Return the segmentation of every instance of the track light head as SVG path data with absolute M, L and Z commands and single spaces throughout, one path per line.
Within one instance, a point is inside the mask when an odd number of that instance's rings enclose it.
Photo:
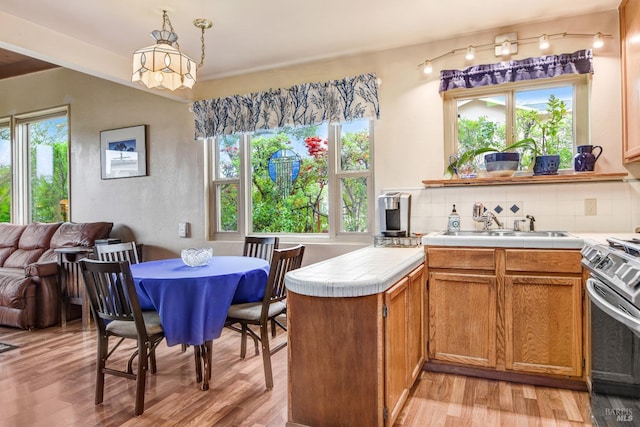
M 603 36 L 603 34 L 599 32 L 594 35 L 593 44 L 593 48 L 599 48 L 603 47 L 604 43 Z
M 469 46 L 466 51 L 466 53 L 465 58 L 470 61 L 474 59 L 475 55 L 475 49 L 473 46 Z
M 549 48 L 550 46 L 548 35 L 544 34 L 539 38 L 539 47 L 541 50 L 545 50 Z

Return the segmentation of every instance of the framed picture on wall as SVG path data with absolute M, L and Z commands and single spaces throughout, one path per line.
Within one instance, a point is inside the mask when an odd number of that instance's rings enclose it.
M 131 127 L 100 131 L 101 160 L 101 179 L 111 179 L 143 176 L 147 176 L 146 147 L 146 143 L 147 125 L 140 125 Z

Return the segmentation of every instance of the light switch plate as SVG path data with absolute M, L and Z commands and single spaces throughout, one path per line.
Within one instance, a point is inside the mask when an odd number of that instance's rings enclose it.
M 178 230 L 178 237 L 180 237 L 184 238 L 188 237 L 189 227 L 189 223 L 187 222 L 181 222 L 183 223 L 179 223 Z

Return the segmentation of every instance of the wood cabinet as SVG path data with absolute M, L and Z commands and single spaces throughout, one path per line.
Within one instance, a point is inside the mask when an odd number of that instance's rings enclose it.
M 622 66 L 622 70 L 623 108 L 623 146 L 624 162 L 627 163 L 640 161 L 640 127 L 636 118 L 640 115 L 640 100 L 637 95 L 640 90 L 640 52 L 636 39 L 640 31 L 640 0 L 623 0 L 619 7 Z
M 483 368 L 484 372 L 493 371 L 581 378 L 583 361 L 582 270 L 579 250 L 426 247 L 428 271 L 429 342 L 428 351 L 430 362 L 440 362 L 462 366 Z
M 577 377 L 582 375 L 582 268 L 580 262 L 581 254 L 576 251 L 536 250 L 508 249 L 505 253 L 505 357 L 506 369 L 525 372 L 565 375 Z
M 425 305 L 426 287 L 424 265 L 420 265 L 383 293 L 358 297 L 312 297 L 289 292 L 288 297 L 289 403 L 289 425 L 326 426 L 391 426 L 397 418 L 424 363 L 426 353 L 425 338 Z
M 426 351 L 425 340 L 425 285 L 424 266 L 420 266 L 385 292 L 384 326 L 385 334 L 385 405 L 388 415 L 388 425 L 392 425 L 399 414 L 409 394 L 410 389 L 417 378 L 424 364 Z
M 496 364 L 496 321 L 497 317 L 496 306 L 496 279 L 494 275 L 443 273 L 434 272 L 429 274 L 429 358 L 468 365 L 494 368 Z
M 385 301 L 386 313 L 384 329 L 385 365 L 385 407 L 389 417 L 395 420 L 408 396 L 409 391 L 408 376 L 408 357 L 407 338 L 408 326 L 407 321 L 409 278 L 404 278 L 385 293 Z
M 408 277 L 409 281 L 407 295 L 408 299 L 407 314 L 407 346 L 408 368 L 409 378 L 408 383 L 410 388 L 415 381 L 422 370 L 426 355 L 426 323 L 427 319 L 426 310 L 426 282 L 424 265 L 421 265 L 410 273 Z

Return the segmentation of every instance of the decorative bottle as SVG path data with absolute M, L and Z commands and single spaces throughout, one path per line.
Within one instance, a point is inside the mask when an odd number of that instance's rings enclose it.
M 448 225 L 447 230 L 450 232 L 460 231 L 460 217 L 456 210 L 455 205 L 454 203 L 452 211 L 449 216 L 448 219 Z

